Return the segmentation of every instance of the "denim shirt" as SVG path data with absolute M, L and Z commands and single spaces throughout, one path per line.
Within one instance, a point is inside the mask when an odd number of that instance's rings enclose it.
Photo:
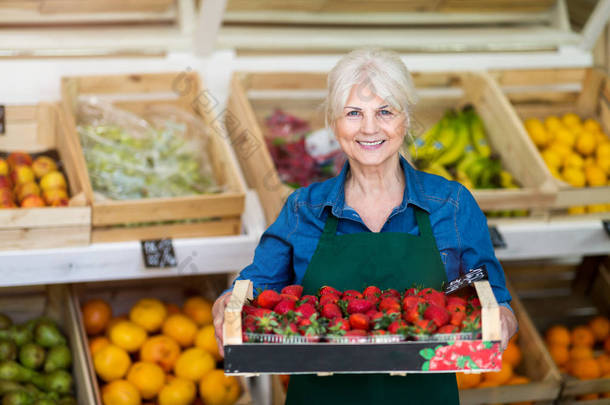
M 447 180 L 441 177 L 416 170 L 401 155 L 400 162 L 406 182 L 402 204 L 394 208 L 380 232 L 405 232 L 415 235 L 419 234 L 414 212 L 414 205 L 428 212 L 438 250 L 449 281 L 453 280 L 462 273 L 486 264 L 490 283 L 498 303 L 509 308 L 510 295 L 506 287 L 503 269 L 495 256 L 485 216 L 469 191 L 457 182 Z M 279 290 L 287 285 L 301 283 L 324 228 L 329 211 L 339 219 L 337 230 L 337 235 L 364 232 L 371 232 L 355 210 L 346 205 L 344 185 L 349 166 L 347 161 L 340 174 L 326 181 L 298 189 L 289 196 L 277 219 L 263 234 L 255 251 L 253 263 L 243 269 L 237 279 L 251 279 L 255 288 Z

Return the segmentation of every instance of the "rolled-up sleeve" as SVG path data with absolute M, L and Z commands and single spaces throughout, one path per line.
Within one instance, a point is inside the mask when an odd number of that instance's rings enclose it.
M 511 297 L 506 285 L 504 272 L 496 257 L 489 233 L 486 217 L 469 191 L 461 185 L 458 190 L 458 194 L 456 210 L 456 224 L 461 267 L 464 272 L 485 265 L 489 276 L 489 281 L 497 301 L 500 305 L 505 306 L 512 310 L 509 305 Z
M 289 235 L 293 234 L 297 223 L 296 199 L 298 194 L 298 190 L 288 197 L 277 219 L 263 234 L 255 250 L 253 262 L 242 270 L 236 280 L 251 280 L 255 291 L 269 289 L 279 290 L 285 286 L 291 284 L 294 277 L 294 273 L 292 261 L 292 245 L 289 239 Z

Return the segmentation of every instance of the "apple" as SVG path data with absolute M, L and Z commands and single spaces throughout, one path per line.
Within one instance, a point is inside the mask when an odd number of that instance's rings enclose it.
M 32 182 L 36 179 L 33 171 L 30 166 L 24 165 L 19 165 L 15 167 L 14 166 L 11 172 L 11 178 L 15 186 L 25 183 Z
M 68 201 L 68 196 L 66 190 L 61 188 L 50 189 L 44 190 L 43 194 L 43 198 L 48 205 L 52 206 L 56 206 L 55 203 L 63 199 Z
M 32 168 L 35 174 L 36 178 L 41 178 L 48 173 L 57 170 L 57 166 L 54 160 L 47 156 L 38 156 L 32 164 Z
M 50 206 L 55 207 L 60 207 L 67 206 L 69 205 L 69 201 L 68 198 L 61 198 L 59 199 L 53 200 L 51 204 L 49 204 Z
M 9 176 L 7 175 L 0 175 L 0 189 L 7 188 L 7 189 L 12 190 L 13 186 L 13 184 Z
M 9 174 L 9 166 L 6 160 L 0 158 L 0 176 L 5 176 Z
M 25 165 L 30 166 L 32 163 L 32 159 L 30 155 L 26 153 L 22 152 L 13 152 L 7 157 L 7 161 L 10 167 L 13 168 L 20 165 Z
M 15 191 L 17 196 L 17 200 L 20 202 L 30 195 L 40 195 L 40 189 L 38 185 L 34 182 L 30 182 L 26 183 L 23 183 L 17 186 Z
M 60 188 L 67 189 L 66 181 L 62 173 L 57 171 L 53 171 L 45 175 L 44 175 L 40 181 L 40 186 L 43 191 L 56 188 Z
M 38 195 L 29 195 L 21 202 L 21 206 L 22 208 L 43 207 L 45 206 L 44 200 Z
M 0 206 L 5 207 L 10 206 L 10 205 L 14 206 L 14 198 L 13 194 L 11 190 L 7 188 L 0 188 Z

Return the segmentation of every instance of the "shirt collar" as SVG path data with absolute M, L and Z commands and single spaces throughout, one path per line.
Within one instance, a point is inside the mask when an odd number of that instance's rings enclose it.
M 421 198 L 424 193 L 419 173 L 401 154 L 399 157 L 401 166 L 403 170 L 405 178 L 405 188 L 403 196 L 403 200 L 397 211 L 404 211 L 409 203 L 414 205 L 430 213 L 430 209 L 425 200 Z M 326 200 L 323 204 L 317 216 L 321 216 L 326 207 L 330 207 L 334 216 L 338 217 L 342 216 L 345 203 L 345 193 L 344 186 L 349 167 L 349 163 L 347 159 L 339 175 L 333 179 L 334 183 L 328 195 Z

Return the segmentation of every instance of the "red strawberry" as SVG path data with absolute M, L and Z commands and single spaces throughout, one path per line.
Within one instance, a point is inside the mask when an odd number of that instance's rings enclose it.
M 424 299 L 418 296 L 414 296 L 410 295 L 404 298 L 402 302 L 402 310 L 406 312 L 410 307 L 415 306 L 421 303 L 424 303 L 425 301 Z
M 379 304 L 379 310 L 383 312 L 390 313 L 400 313 L 401 311 L 401 307 L 399 301 L 399 300 L 392 296 L 384 298 L 382 298 Z
M 319 295 L 322 296 L 330 293 L 331 294 L 337 295 L 339 297 L 341 296 L 341 292 L 329 286 L 322 286 L 319 291 Z
M 244 318 L 243 325 L 243 329 L 248 332 L 256 332 L 257 322 L 257 318 L 253 315 L 248 315 Z
M 258 308 L 252 305 L 244 305 L 242 311 L 243 313 L 248 314 L 253 314 Z
M 259 306 L 263 308 L 272 309 L 279 303 L 281 299 L 279 294 L 273 290 L 265 290 L 258 295 L 257 300 Z
M 465 309 L 459 308 L 461 307 L 456 307 L 451 313 L 450 311 L 451 317 L 450 324 L 456 326 L 461 326 L 464 319 L 465 319 L 466 315 Z
M 277 314 L 281 314 L 281 315 L 285 314 L 290 311 L 294 310 L 296 301 L 287 299 L 282 299 L 273 309 Z
M 368 330 L 370 321 L 368 317 L 364 314 L 358 313 L 356 313 L 349 316 L 349 318 L 350 325 L 353 329 L 357 329 Z
M 441 307 L 431 302 L 427 307 L 424 313 L 424 319 L 432 320 L 438 328 L 446 324 L 451 320 L 450 315 L 448 311 L 443 307 Z
M 328 303 L 328 304 L 323 305 L 321 310 L 320 312 L 322 316 L 328 319 L 341 318 L 342 314 L 341 310 L 337 304 L 332 303 Z
M 363 297 L 363 296 L 359 291 L 353 290 L 347 290 L 343 292 L 342 299 L 346 299 L 348 297 L 352 297 L 358 299 L 362 299 Z
M 428 304 L 424 303 L 420 303 L 407 308 L 407 309 L 403 314 L 403 319 L 409 323 L 414 324 L 418 321 L 423 319 L 423 315 L 425 311 Z
M 371 302 L 371 303 L 374 307 L 378 307 L 377 306 L 380 301 L 380 297 L 376 295 L 369 295 L 364 297 L 367 301 Z
M 291 322 L 290 323 L 274 329 L 275 334 L 285 336 L 295 336 L 299 334 L 297 325 L 295 323 Z
M 462 306 L 465 308 L 467 304 L 466 300 L 460 297 L 455 296 L 451 296 L 447 298 L 447 302 L 446 307 L 450 312 L 455 306 Z
M 347 340 L 351 342 L 355 342 L 364 341 L 367 335 L 367 331 L 366 330 L 358 329 L 353 329 L 346 332 L 344 336 L 348 338 Z
M 376 329 L 378 330 L 373 330 L 371 333 L 371 335 L 386 335 L 388 332 L 386 330 L 382 329 Z
M 462 331 L 465 332 L 473 332 L 477 331 L 481 329 L 481 326 L 480 313 L 474 312 L 466 316 L 462 323 Z
M 363 296 L 366 298 L 371 297 L 378 297 L 381 295 L 381 291 L 378 287 L 374 286 L 369 286 L 365 288 L 363 292 Z
M 290 285 L 285 287 L 281 290 L 282 295 L 283 294 L 287 294 L 295 296 L 297 299 L 301 298 L 303 290 L 303 287 L 300 285 Z
M 279 295 L 282 300 L 287 300 L 292 301 L 296 303 L 297 300 L 298 302 L 298 298 L 295 296 L 291 294 L 285 294 L 283 293 Z
M 400 313 L 385 313 L 378 311 L 372 316 L 370 316 L 372 328 L 375 329 L 388 329 L 389 325 L 395 321 L 400 319 Z
M 316 338 L 307 341 L 318 341 L 319 339 L 318 337 L 322 335 L 327 331 L 323 324 L 317 319 L 317 315 L 313 315 L 307 319 L 302 319 L 298 324 L 299 330 L 302 335 L 315 337 Z
M 301 314 L 301 318 L 309 319 L 313 314 L 317 313 L 316 309 L 312 304 L 307 303 L 303 304 L 302 304 L 295 309 L 296 312 Z
M 417 296 L 420 290 L 417 288 L 413 287 L 406 290 L 404 295 L 407 296 Z
M 393 289 L 386 289 L 388 290 L 384 290 L 381 295 L 381 298 L 386 298 L 384 297 L 392 296 L 400 300 L 401 297 L 399 292 L 397 290 Z
M 317 306 L 318 304 L 318 298 L 312 295 L 306 295 L 301 297 L 300 301 L 302 304 L 307 303 Z
M 405 332 L 408 325 L 404 321 L 399 319 L 393 322 L 389 325 L 387 329 L 389 334 L 397 334 Z
M 256 317 L 256 331 L 259 333 L 271 333 L 274 329 L 278 327 L 279 325 L 276 318 L 275 318 L 274 314 L 268 314 L 261 317 Z
M 446 298 L 445 294 L 441 292 L 431 288 L 425 288 L 419 292 L 419 296 L 424 298 L 428 302 L 433 303 L 441 307 L 446 307 Z
M 480 308 L 481 306 L 481 304 L 479 298 L 473 297 L 468 302 L 468 304 L 475 308 Z
M 265 308 L 256 308 L 256 310 L 252 312 L 252 316 L 253 315 L 257 317 L 261 317 L 264 316 L 268 314 L 272 314 L 274 312 L 270 310 Z
M 376 309 L 373 308 L 371 309 L 364 314 L 367 315 L 371 321 L 372 322 L 377 319 L 381 318 L 384 314 L 381 312 L 376 310 Z
M 335 318 L 330 321 L 328 329 L 331 334 L 342 334 L 345 332 L 350 330 L 352 328 L 351 327 L 348 319 L 337 317 L 339 318 Z
M 368 300 L 355 298 L 351 301 L 348 304 L 347 308 L 347 312 L 350 314 L 361 313 L 365 313 L 373 308 L 373 305 Z
M 441 327 L 436 331 L 436 333 L 441 334 L 448 334 L 459 333 L 460 330 L 459 327 L 454 325 L 449 324 Z
M 323 295 L 321 296 L 319 301 L 319 305 L 322 306 L 326 305 L 328 303 L 332 303 L 336 304 L 340 299 L 341 298 L 337 295 L 328 293 L 328 294 Z
M 435 332 L 436 328 L 436 327 L 433 321 L 424 319 L 422 319 L 415 322 L 413 328 L 412 326 L 411 332 L 417 335 L 422 334 L 431 334 Z

